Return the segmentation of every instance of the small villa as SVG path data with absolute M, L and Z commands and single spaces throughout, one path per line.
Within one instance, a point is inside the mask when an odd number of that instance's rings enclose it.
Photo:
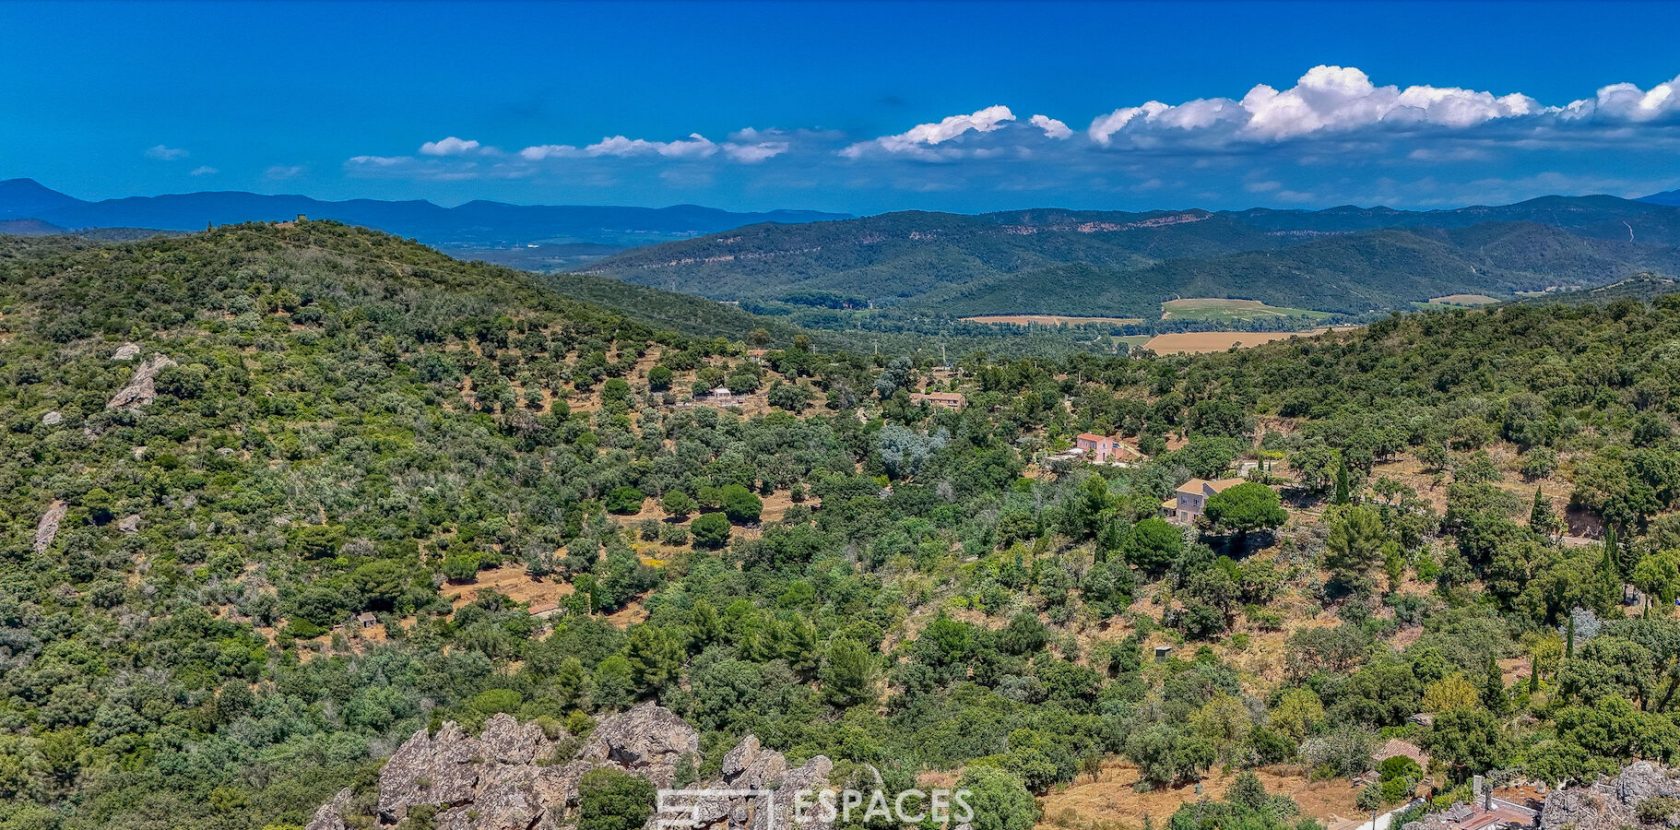
M 960 393 L 948 392 L 930 392 L 926 393 L 910 393 L 910 399 L 913 403 L 926 402 L 933 406 L 955 411 L 963 409 L 966 405 L 966 397 Z
M 1142 458 L 1142 453 L 1117 437 L 1100 435 L 1086 432 L 1075 437 L 1075 449 L 1079 451 L 1092 463 L 1124 465 Z
M 1176 489 L 1174 498 L 1162 502 L 1162 517 L 1175 523 L 1186 526 L 1192 525 L 1202 515 L 1208 498 L 1231 487 L 1244 482 L 1243 478 L 1228 478 L 1209 481 L 1204 479 L 1192 478 Z

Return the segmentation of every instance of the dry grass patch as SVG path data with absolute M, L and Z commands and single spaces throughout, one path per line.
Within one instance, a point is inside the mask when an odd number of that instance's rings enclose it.
M 1044 812 L 1039 827 L 1078 827 L 1116 825 L 1137 829 L 1148 816 L 1156 827 L 1162 827 L 1182 804 L 1194 802 L 1200 797 L 1221 798 L 1236 774 L 1215 770 L 1201 783 L 1201 797 L 1194 785 L 1137 792 L 1134 788 L 1141 779 L 1137 766 L 1119 761 L 1106 761 L 1094 782 L 1086 776 L 1039 800 Z M 1361 816 L 1355 804 L 1357 790 L 1348 780 L 1311 781 L 1302 770 L 1291 767 L 1269 767 L 1254 771 L 1268 792 L 1293 797 L 1304 813 L 1329 825 L 1341 819 Z
M 474 582 L 465 584 L 445 583 L 441 590 L 442 594 L 451 601 L 452 607 L 457 609 L 472 602 L 484 591 L 494 591 L 526 605 L 533 614 L 548 611 L 558 607 L 563 598 L 573 593 L 575 589 L 570 583 L 536 578 L 528 574 L 522 564 L 505 564 L 497 567 L 480 571 Z
M 1311 336 L 1323 333 L 1329 329 L 1320 327 L 1306 331 L 1287 332 L 1184 332 L 1161 334 L 1150 338 L 1143 347 L 1159 355 L 1185 354 L 1199 354 L 1223 352 L 1233 347 L 1247 348 L 1300 336 Z

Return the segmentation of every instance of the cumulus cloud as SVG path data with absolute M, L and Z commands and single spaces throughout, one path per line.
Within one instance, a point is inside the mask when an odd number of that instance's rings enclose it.
M 1670 81 L 1653 86 L 1650 90 L 1642 90 L 1632 83 L 1617 83 L 1600 88 L 1590 105 L 1592 114 L 1611 120 L 1639 123 L 1680 115 L 1680 75 Z M 1588 102 L 1575 102 L 1571 109 Z
M 148 148 L 145 152 L 146 157 L 154 160 L 165 161 L 174 161 L 186 158 L 190 155 L 188 150 L 181 148 L 170 147 L 163 144 L 158 144 Z
M 719 152 L 719 145 L 695 132 L 686 139 L 671 141 L 653 141 L 639 138 L 632 139 L 622 135 L 612 136 L 583 147 L 560 144 L 536 145 L 522 149 L 518 155 L 529 161 L 539 161 L 555 158 L 580 158 L 656 156 L 671 158 L 707 158 Z
M 1065 123 L 1057 119 L 1041 114 L 1035 114 L 1029 119 L 1029 123 L 1041 129 L 1045 137 L 1060 140 L 1072 137 L 1073 131 Z
M 949 116 L 938 122 L 919 124 L 904 132 L 853 144 L 839 151 L 843 157 L 857 159 L 874 152 L 881 152 L 929 157 L 940 157 L 931 148 L 972 132 L 990 134 L 1016 118 L 1008 106 L 994 105 L 969 114 Z
M 265 178 L 272 180 L 283 180 L 296 178 L 307 172 L 307 167 L 303 165 L 276 165 L 268 168 L 265 172 Z
M 436 156 L 447 156 L 468 154 L 480 150 L 481 146 L 480 141 L 463 139 L 452 135 L 442 139 L 423 143 L 419 149 L 421 155 Z
M 199 177 L 215 175 L 220 172 L 217 168 L 205 165 L 201 165 L 190 171 L 189 176 Z
M 644 139 L 631 139 L 621 135 L 610 137 L 584 148 L 584 154 L 591 156 L 608 156 L 623 157 L 655 155 L 670 158 L 705 158 L 715 154 L 720 150 L 716 144 L 698 133 L 692 133 L 688 138 L 674 141 L 652 141 Z
M 1262 144 L 1326 137 L 1342 137 L 1369 132 L 1463 131 L 1495 123 L 1527 123 L 1537 127 L 1563 126 L 1571 122 L 1648 122 L 1680 115 L 1680 77 L 1645 91 L 1632 84 L 1616 84 L 1599 89 L 1597 97 L 1549 107 L 1522 93 L 1502 94 L 1454 87 L 1377 85 L 1359 68 L 1323 65 L 1308 70 L 1292 87 L 1280 91 L 1266 84 L 1255 85 L 1241 99 L 1205 98 L 1171 105 L 1155 100 L 1095 117 L 1086 133 L 1098 146 L 1148 148 L 1177 143 L 1193 146 L 1243 143 Z

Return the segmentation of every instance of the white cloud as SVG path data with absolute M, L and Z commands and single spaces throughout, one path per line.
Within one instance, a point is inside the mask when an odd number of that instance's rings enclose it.
M 1680 115 L 1680 75 L 1672 80 L 1653 86 L 1648 92 L 1630 83 L 1613 84 L 1599 89 L 1592 104 L 1594 113 L 1604 118 L 1632 122 L 1646 122 L 1669 116 Z
M 716 144 L 697 133 L 693 133 L 686 139 L 664 142 L 641 139 L 631 139 L 621 135 L 609 137 L 584 148 L 584 154 L 590 156 L 602 156 L 625 157 L 654 155 L 671 158 L 704 158 L 715 154 L 720 150 Z
M 687 138 L 670 141 L 656 141 L 619 135 L 604 138 L 596 143 L 581 147 L 564 144 L 532 145 L 519 151 L 518 156 L 527 161 L 536 162 L 551 159 L 613 158 L 655 157 L 682 160 L 705 159 L 721 154 L 729 160 L 746 164 L 758 163 L 788 152 L 793 143 L 780 131 L 747 128 L 732 134 L 727 142 L 717 143 L 698 133 L 692 133 Z
M 220 171 L 216 168 L 205 165 L 201 165 L 190 171 L 189 176 L 199 177 L 217 175 Z
M 839 152 L 843 157 L 855 159 L 874 151 L 936 157 L 929 149 L 970 132 L 987 133 L 992 132 L 1015 120 L 1015 116 L 1007 106 L 993 105 L 970 114 L 949 116 L 938 122 L 920 124 L 903 133 L 880 137 L 873 140 L 852 144 Z
M 1197 99 L 1174 105 L 1156 101 L 1118 109 L 1094 119 L 1086 133 L 1093 142 L 1102 146 L 1149 148 L 1175 142 L 1192 146 L 1269 143 L 1325 137 L 1341 137 L 1368 131 L 1463 131 L 1493 123 L 1525 121 L 1536 126 L 1559 126 L 1582 121 L 1642 123 L 1680 115 L 1680 77 L 1645 91 L 1630 83 L 1602 87 L 1594 99 L 1576 101 L 1564 106 L 1546 106 L 1522 92 L 1504 94 L 1453 87 L 1376 85 L 1359 68 L 1323 65 L 1310 69 L 1291 87 L 1280 91 L 1263 83 L 1253 87 L 1239 100 L 1227 98 Z
M 358 155 L 348 161 L 353 165 L 376 167 L 392 167 L 404 164 L 410 161 L 409 157 L 393 156 Z
M 186 158 L 190 155 L 188 150 L 181 148 L 170 147 L 163 144 L 158 144 L 148 148 L 145 152 L 146 157 L 154 160 L 167 161 L 174 161 Z
M 1057 119 L 1041 114 L 1035 114 L 1029 119 L 1029 123 L 1041 129 L 1046 137 L 1059 140 L 1068 138 L 1074 133 L 1065 123 Z
M 268 168 L 265 172 L 265 177 L 272 180 L 282 180 L 295 178 L 307 172 L 307 167 L 303 165 L 276 165 Z
M 732 160 L 747 164 L 757 163 L 787 152 L 790 148 L 790 142 L 784 141 L 763 141 L 749 144 L 732 142 L 722 145 L 725 154 Z
M 550 144 L 530 146 L 523 149 L 518 154 L 523 158 L 530 161 L 541 161 L 549 158 L 578 157 L 583 155 L 582 151 L 575 146 Z
M 442 156 L 461 155 L 471 153 L 480 149 L 482 145 L 476 140 L 467 140 L 452 136 L 435 141 L 429 141 L 422 144 L 418 151 L 423 155 Z
M 782 130 L 760 130 L 748 127 L 731 134 L 728 141 L 721 146 L 726 156 L 734 161 L 745 164 L 755 164 L 785 153 L 791 149 L 792 143 Z

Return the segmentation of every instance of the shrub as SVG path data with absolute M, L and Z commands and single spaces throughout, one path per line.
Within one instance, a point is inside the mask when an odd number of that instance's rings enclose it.
M 442 564 L 442 569 L 445 576 L 450 582 L 465 582 L 473 580 L 480 566 L 480 559 L 478 555 L 473 553 L 463 553 L 461 554 L 451 554 L 445 557 Z
M 616 515 L 630 515 L 640 512 L 645 495 L 640 489 L 627 485 L 614 488 L 609 492 L 604 500 L 604 505 L 606 510 Z
M 643 778 L 607 768 L 591 770 L 583 776 L 578 785 L 579 809 L 576 830 L 639 830 L 653 813 L 656 792 L 653 784 Z
M 690 530 L 693 535 L 695 546 L 714 549 L 723 547 L 728 541 L 730 533 L 730 525 L 727 515 L 715 512 L 700 515 L 691 524 Z

